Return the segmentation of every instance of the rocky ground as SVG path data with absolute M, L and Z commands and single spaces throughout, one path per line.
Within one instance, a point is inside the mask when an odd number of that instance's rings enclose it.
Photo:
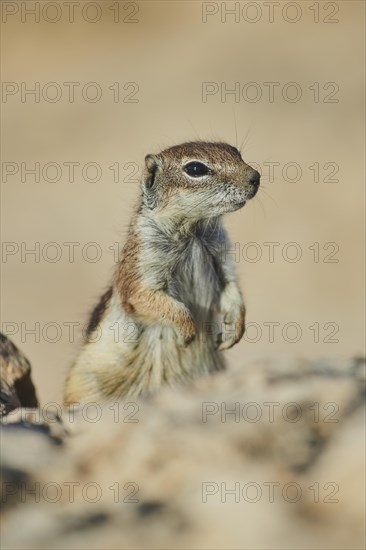
M 191 388 L 166 389 L 157 396 L 138 402 L 122 402 L 103 408 L 93 405 L 67 410 L 51 403 L 38 410 L 15 409 L 2 419 L 2 548 L 67 549 L 71 548 L 178 549 L 349 549 L 365 547 L 364 452 L 365 448 L 364 385 L 364 362 L 359 359 L 333 361 L 310 361 L 291 358 L 262 358 L 230 369 L 211 378 L 201 379 Z

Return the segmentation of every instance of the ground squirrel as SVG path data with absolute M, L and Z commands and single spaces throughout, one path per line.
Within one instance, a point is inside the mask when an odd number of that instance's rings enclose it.
M 111 286 L 103 295 L 91 316 L 84 345 L 66 380 L 65 403 L 86 402 L 101 402 L 126 396 L 133 397 L 153 392 L 163 385 L 189 381 L 201 374 L 220 370 L 225 367 L 221 351 L 229 348 L 239 341 L 244 334 L 245 308 L 231 260 L 230 244 L 221 219 L 223 214 L 236 211 L 257 193 L 260 180 L 259 173 L 243 161 L 240 152 L 234 147 L 224 143 L 198 141 L 173 146 L 156 155 L 146 155 L 140 200 L 130 223 L 127 240 Z

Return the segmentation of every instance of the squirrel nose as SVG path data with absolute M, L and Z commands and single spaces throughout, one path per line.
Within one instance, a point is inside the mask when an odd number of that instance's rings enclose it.
M 252 168 L 248 175 L 248 183 L 249 183 L 257 187 L 259 186 L 260 182 L 260 176 L 259 172 L 253 169 Z

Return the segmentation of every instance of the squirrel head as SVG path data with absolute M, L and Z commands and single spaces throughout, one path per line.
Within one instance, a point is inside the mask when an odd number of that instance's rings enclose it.
M 142 181 L 143 203 L 148 209 L 155 211 L 157 215 L 169 216 L 179 215 L 184 218 L 193 219 L 204 219 L 235 211 L 244 206 L 245 202 L 254 197 L 259 188 L 260 174 L 244 161 L 238 149 L 225 143 L 197 141 L 185 143 L 168 148 L 155 155 L 150 154 L 145 157 L 145 168 Z

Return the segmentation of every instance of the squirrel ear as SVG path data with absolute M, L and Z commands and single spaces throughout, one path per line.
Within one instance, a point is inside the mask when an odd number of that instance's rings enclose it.
M 151 188 L 154 184 L 156 172 L 158 168 L 159 164 L 157 156 L 149 154 L 145 158 L 145 168 L 143 180 L 144 184 L 147 189 Z

